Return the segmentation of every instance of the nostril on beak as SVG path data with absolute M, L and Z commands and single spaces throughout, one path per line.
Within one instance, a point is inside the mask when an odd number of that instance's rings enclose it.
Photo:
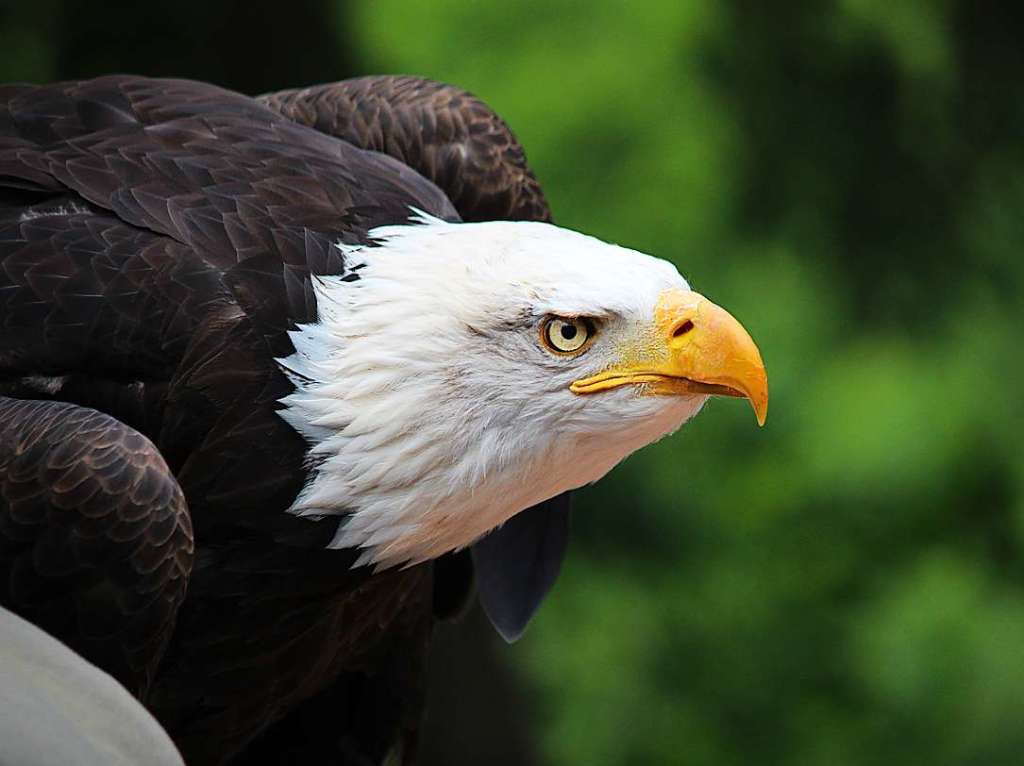
M 675 326 L 672 333 L 672 338 L 674 339 L 683 337 L 694 329 L 694 325 L 691 320 L 687 319 Z

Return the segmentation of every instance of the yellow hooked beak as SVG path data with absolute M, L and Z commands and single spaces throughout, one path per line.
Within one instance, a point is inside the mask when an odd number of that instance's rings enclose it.
M 627 351 L 624 355 L 629 361 L 572 383 L 569 389 L 578 394 L 590 394 L 629 384 L 644 384 L 650 393 L 663 395 L 697 393 L 746 398 L 750 401 L 760 426 L 765 422 L 768 403 L 767 376 L 758 348 L 741 324 L 726 311 L 697 293 L 674 288 L 661 294 L 655 310 L 655 338 L 649 347 Z

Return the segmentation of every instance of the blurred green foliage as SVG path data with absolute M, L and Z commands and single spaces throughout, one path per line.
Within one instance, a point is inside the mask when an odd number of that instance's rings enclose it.
M 764 431 L 739 402 L 714 402 L 681 432 L 633 457 L 580 499 L 571 558 L 552 597 L 521 644 L 504 653 L 535 690 L 533 716 L 548 764 L 1020 764 L 1024 758 L 1024 428 L 1021 283 L 1024 276 L 1024 51 L 1015 32 L 1024 20 L 1006 4 L 871 0 L 777 4 L 709 1 L 465 3 L 375 0 L 342 8 L 341 26 L 351 32 L 366 71 L 417 73 L 461 84 L 486 98 L 518 131 L 561 224 L 672 259 L 695 286 L 740 316 L 760 344 L 769 369 L 772 405 Z
M 558 223 L 674 260 L 693 285 L 740 317 L 759 343 L 769 368 L 772 406 L 763 431 L 739 401 L 715 401 L 680 433 L 639 453 L 579 497 L 572 554 L 557 588 L 520 645 L 495 651 L 525 686 L 519 697 L 458 655 L 473 683 L 447 675 L 435 682 L 451 687 L 435 718 L 468 732 L 488 716 L 507 728 L 527 714 L 545 764 L 1019 765 L 1024 755 L 1024 400 L 1021 396 L 1024 258 L 1024 47 L 1024 11 L 1009 3 L 942 0 L 797 0 L 786 4 L 728 0 L 459 2 L 395 0 L 268 2 L 87 3 L 0 0 L 0 80 L 42 80 L 123 70 L 205 78 L 249 93 L 375 72 L 409 72 L 461 84 L 486 99 L 516 129 L 548 194 Z

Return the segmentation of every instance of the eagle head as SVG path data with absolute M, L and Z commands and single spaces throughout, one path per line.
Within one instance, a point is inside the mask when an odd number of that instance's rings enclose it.
M 759 351 L 744 328 L 723 309 L 695 292 L 671 263 L 543 222 L 450 223 L 418 214 L 409 224 L 374 229 L 370 246 L 344 246 L 347 274 L 314 279 L 319 319 L 290 333 L 296 352 L 280 361 L 296 388 L 283 402 L 282 416 L 310 442 L 313 470 L 290 511 L 306 517 L 340 516 L 332 547 L 362 549 L 360 561 L 383 567 L 423 561 L 466 546 L 527 507 L 598 479 L 633 451 L 673 431 L 698 412 L 711 394 L 748 398 L 760 423 L 764 422 L 768 398 L 766 375 Z

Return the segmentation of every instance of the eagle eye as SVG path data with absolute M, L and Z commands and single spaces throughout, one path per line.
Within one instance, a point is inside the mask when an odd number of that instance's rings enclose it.
M 595 335 L 593 323 L 588 319 L 580 317 L 549 317 L 543 324 L 541 330 L 541 339 L 548 350 L 559 355 L 572 355 L 582 353 Z

